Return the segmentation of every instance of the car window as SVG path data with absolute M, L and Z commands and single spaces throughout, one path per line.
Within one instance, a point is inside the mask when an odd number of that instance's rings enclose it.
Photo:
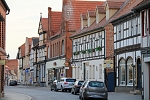
M 83 88 L 85 86 L 87 82 L 84 82 L 82 85 Z
M 75 82 L 77 80 L 75 79 L 66 79 L 66 82 Z
M 82 85 L 84 81 L 80 81 L 79 80 L 78 85 Z
M 89 82 L 89 86 L 92 87 L 104 87 L 104 83 L 102 82 L 92 81 L 94 82 Z

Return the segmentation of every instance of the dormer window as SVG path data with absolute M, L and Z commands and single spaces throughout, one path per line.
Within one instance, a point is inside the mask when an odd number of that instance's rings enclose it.
M 104 8 L 106 11 L 106 20 L 110 20 L 108 19 L 111 18 L 120 8 L 123 4 L 125 2 L 119 2 L 111 1 L 107 1 Z
M 88 28 L 96 19 L 95 11 L 91 10 L 88 10 L 87 14 L 88 20 Z

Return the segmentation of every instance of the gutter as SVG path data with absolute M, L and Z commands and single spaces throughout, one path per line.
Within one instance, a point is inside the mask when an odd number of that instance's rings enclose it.
M 1 0 L 5 7 L 8 12 L 6 14 L 7 16 L 10 12 L 10 9 L 7 4 L 5 0 Z

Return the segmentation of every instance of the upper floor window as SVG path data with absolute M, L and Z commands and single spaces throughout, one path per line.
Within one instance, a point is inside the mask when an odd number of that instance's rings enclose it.
M 63 39 L 62 42 L 62 54 L 66 53 L 64 51 L 65 47 L 63 46 L 65 46 L 64 41 Z
M 48 47 L 48 58 L 50 58 L 50 47 Z

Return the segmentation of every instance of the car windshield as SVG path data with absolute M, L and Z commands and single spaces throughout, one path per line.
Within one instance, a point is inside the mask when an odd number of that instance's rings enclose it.
M 104 87 L 104 83 L 102 82 L 92 81 L 94 82 L 89 82 L 89 86 L 92 87 Z
M 78 85 L 82 85 L 84 81 L 80 81 L 79 80 Z
M 75 82 L 77 80 L 75 79 L 66 79 L 66 82 Z

